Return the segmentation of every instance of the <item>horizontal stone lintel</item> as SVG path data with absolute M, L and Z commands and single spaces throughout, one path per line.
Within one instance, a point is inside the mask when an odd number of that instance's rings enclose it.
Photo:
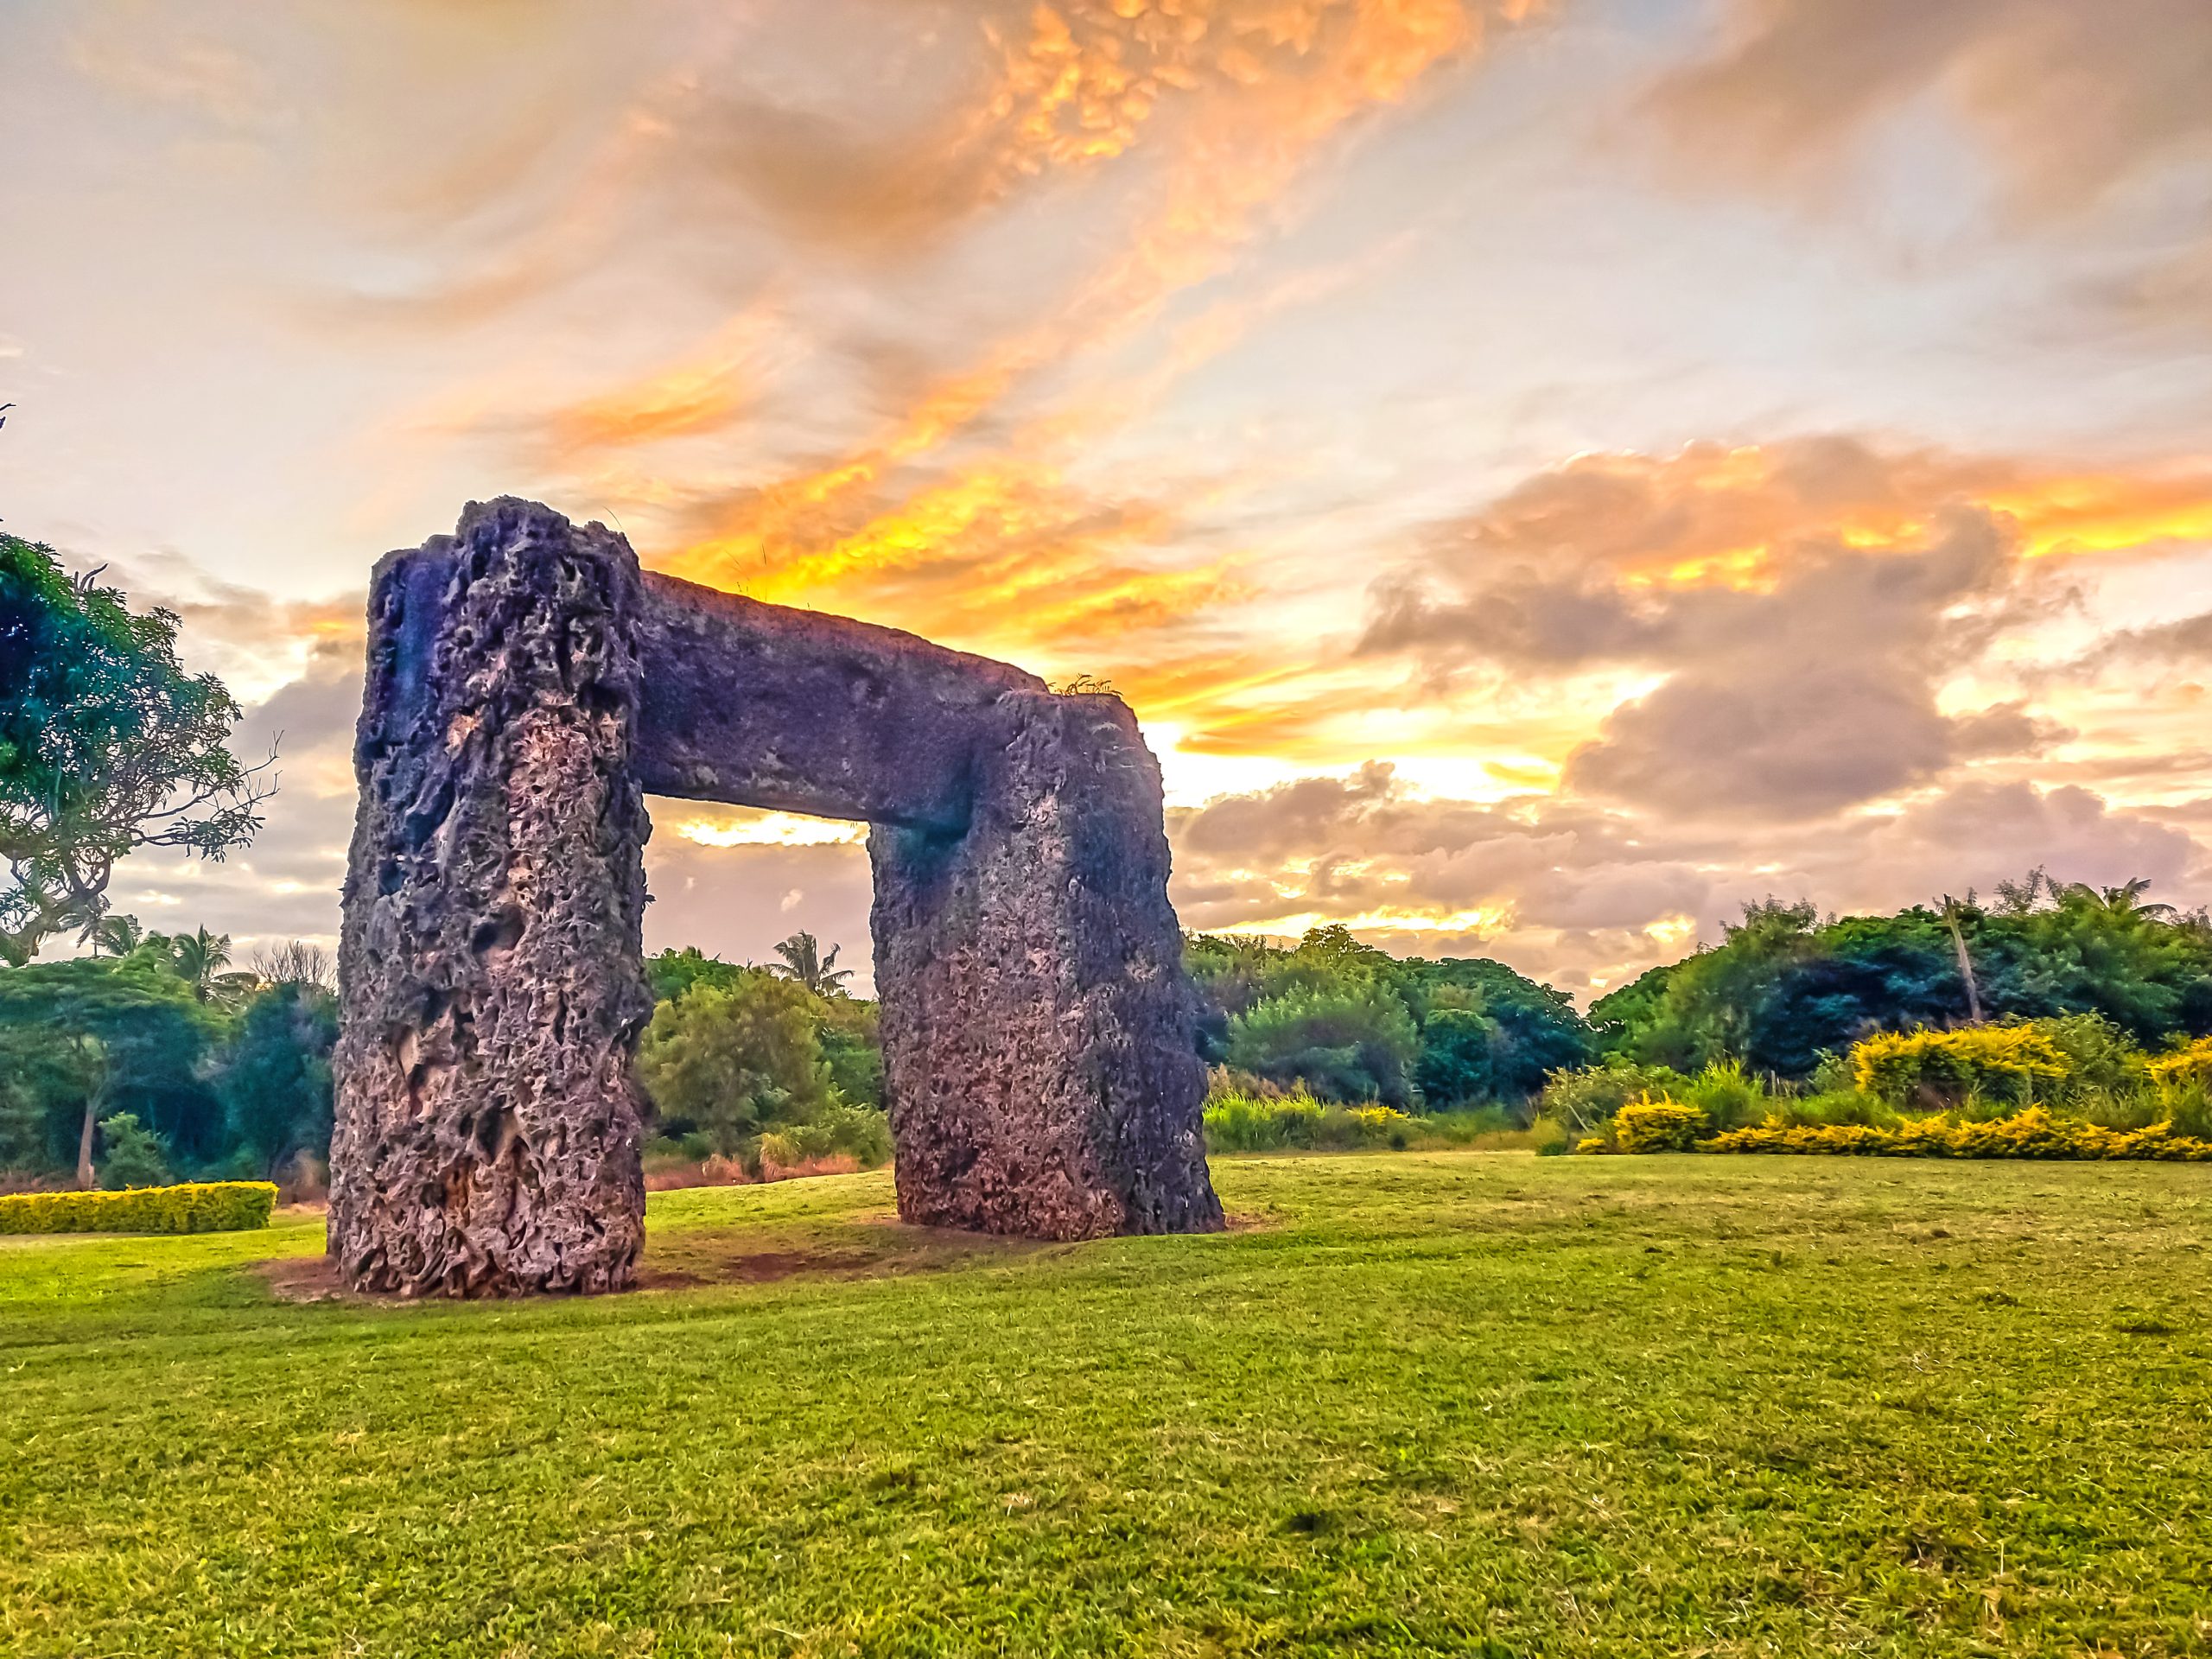
M 948 649 L 899 630 L 751 599 L 649 572 L 644 575 L 636 628 L 642 683 L 634 756 L 635 772 L 645 792 L 957 835 L 969 822 L 982 715 L 1004 696 L 1047 692 L 1044 681 L 1007 664 Z

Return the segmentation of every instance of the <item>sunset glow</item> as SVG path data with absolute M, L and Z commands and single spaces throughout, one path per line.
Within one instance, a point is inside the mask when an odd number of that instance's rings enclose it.
M 8 524 L 181 613 L 186 651 L 248 703 L 245 748 L 281 737 L 284 788 L 251 853 L 190 876 L 153 857 L 118 885 L 239 938 L 330 938 L 346 831 L 366 575 L 378 554 L 450 528 L 462 501 L 512 491 L 623 530 L 650 567 L 776 602 L 843 613 L 1121 692 L 1145 722 L 1167 780 L 1179 913 L 1190 927 L 1279 937 L 1338 920 L 1398 950 L 1492 954 L 1583 995 L 1688 949 L 1766 894 L 1887 908 L 2047 865 L 2071 880 L 2152 879 L 2161 900 L 2212 903 L 2212 289 L 2205 285 L 2212 100 L 2167 102 L 2161 64 L 2212 48 L 2212 10 L 2167 7 L 2158 47 L 2096 33 L 2093 7 L 1973 7 L 1938 37 L 1874 29 L 1859 97 L 1829 96 L 1816 0 L 1113 0 L 746 8 L 552 3 L 286 9 L 30 0 L 0 18 L 0 133 L 18 163 L 0 181 L 10 258 L 0 286 L 0 507 Z M 866 956 L 865 827 L 659 802 L 648 937 L 752 957 L 798 925 Z M 2089 115 L 2061 121 L 2078 76 L 2102 77 Z

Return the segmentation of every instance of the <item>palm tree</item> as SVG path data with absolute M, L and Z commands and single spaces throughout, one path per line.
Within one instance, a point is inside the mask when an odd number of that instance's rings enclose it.
M 841 946 L 833 944 L 826 957 L 820 956 L 817 940 L 810 932 L 800 931 L 773 947 L 782 963 L 771 965 L 771 970 L 803 985 L 808 991 L 823 997 L 844 995 L 843 982 L 851 977 L 854 970 L 838 969 L 835 966 Z
M 176 974 L 190 986 L 196 1001 L 222 1000 L 239 989 L 238 981 L 252 982 L 253 976 L 222 973 L 231 960 L 229 935 L 213 935 L 202 925 L 194 934 L 175 936 L 169 944 Z
M 2154 920 L 2168 919 L 2176 914 L 2176 906 L 2162 902 L 2143 903 L 2140 897 L 2152 884 L 2149 878 L 2133 878 L 2121 887 L 2101 888 L 2101 897 L 2106 908 L 2116 914 Z
M 2153 883 L 2147 878 L 2137 877 L 2119 887 L 2094 887 L 2083 883 L 2073 884 L 2066 889 L 2066 895 L 2088 906 L 2101 908 L 2116 918 L 2161 921 L 2173 917 L 2176 906 L 2162 903 L 2141 903 L 2141 896 Z
M 128 956 L 146 941 L 147 935 L 143 925 L 134 917 L 127 914 L 111 913 L 100 918 L 92 930 L 91 943 L 95 955 L 107 955 L 119 958 Z
M 1947 893 L 1942 896 L 1938 912 L 1952 937 L 1967 1001 L 1970 1024 L 1978 1026 L 1984 1021 L 1978 991 L 1978 986 L 1964 933 L 1964 923 L 1980 915 L 1972 888 L 1963 902 Z

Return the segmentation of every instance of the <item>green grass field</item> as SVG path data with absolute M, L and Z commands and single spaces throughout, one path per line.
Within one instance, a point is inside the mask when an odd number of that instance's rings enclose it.
M 2163 1655 L 2212 1647 L 2211 1172 L 2200 1167 L 1440 1154 L 1216 1160 L 1233 1234 L 1052 1248 L 913 1236 L 891 1224 L 887 1175 L 668 1193 L 652 1201 L 648 1271 L 663 1287 L 592 1302 L 395 1306 L 278 1300 L 266 1259 L 319 1252 L 319 1223 L 197 1238 L 7 1241 L 0 1255 L 0 1644 L 9 1655 L 1451 1654 Z

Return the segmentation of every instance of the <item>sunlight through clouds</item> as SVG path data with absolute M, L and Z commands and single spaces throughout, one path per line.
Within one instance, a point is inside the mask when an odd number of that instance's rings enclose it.
M 1586 991 L 1682 950 L 1767 893 L 1889 906 L 2046 861 L 2086 880 L 2152 875 L 2183 902 L 2212 899 L 2212 363 L 2202 168 L 2212 29 L 2192 0 L 2130 0 L 2133 29 L 2062 0 L 830 0 L 806 7 L 368 4 L 334 10 L 34 0 L 0 16 L 0 142 L 38 162 L 0 181 L 0 209 L 39 259 L 11 263 L 0 359 L 0 516 L 182 616 L 186 652 L 251 704 L 247 738 L 283 737 L 285 791 L 255 854 L 185 886 L 149 862 L 143 882 L 239 934 L 327 933 L 346 829 L 365 572 L 377 555 L 449 526 L 461 501 L 512 490 L 622 530 L 651 567 L 771 601 L 848 613 L 1120 691 L 1160 753 L 1185 922 L 1250 933 L 1342 919 L 1391 947 L 1486 951 Z M 660 802 L 651 925 L 753 953 L 787 920 L 863 948 L 863 827 Z

